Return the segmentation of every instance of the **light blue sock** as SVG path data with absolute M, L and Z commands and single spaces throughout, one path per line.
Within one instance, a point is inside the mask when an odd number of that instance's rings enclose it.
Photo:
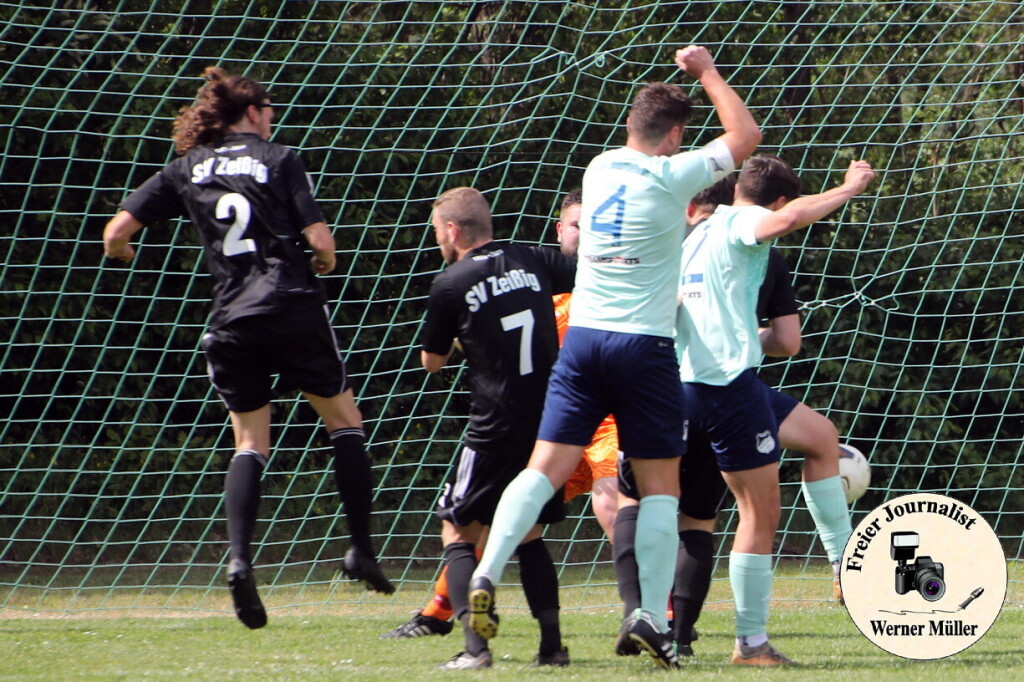
M 555 492 L 546 476 L 538 471 L 526 468 L 506 487 L 497 506 L 484 551 L 473 577 L 487 576 L 495 585 L 501 582 L 503 570 L 520 542 L 537 522 L 542 508 L 551 499 Z
M 836 476 L 816 481 L 801 483 L 808 509 L 816 525 L 817 530 L 830 562 L 840 560 L 852 530 L 849 511 L 845 498 L 840 477 Z
M 729 562 L 729 576 L 734 597 L 736 618 L 736 632 L 738 637 L 766 634 L 772 579 L 772 556 L 731 552 Z
M 641 608 L 649 613 L 660 631 L 667 632 L 667 624 L 665 619 L 668 600 L 673 584 L 678 546 L 677 521 L 678 499 L 669 495 L 652 495 L 640 499 L 634 544 L 641 592 Z

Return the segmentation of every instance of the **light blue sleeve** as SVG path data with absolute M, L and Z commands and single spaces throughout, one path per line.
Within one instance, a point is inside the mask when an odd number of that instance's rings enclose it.
M 748 247 L 754 250 L 762 250 L 770 246 L 773 240 L 758 242 L 755 232 L 757 226 L 765 217 L 771 214 L 771 210 L 758 206 L 749 206 L 737 210 L 733 213 L 728 227 L 729 235 L 729 241 L 736 246 Z
M 714 184 L 715 180 L 710 167 L 708 155 L 701 149 L 686 152 L 663 158 L 665 162 L 661 170 L 661 177 L 669 192 L 678 197 L 685 197 L 686 203 L 698 192 Z

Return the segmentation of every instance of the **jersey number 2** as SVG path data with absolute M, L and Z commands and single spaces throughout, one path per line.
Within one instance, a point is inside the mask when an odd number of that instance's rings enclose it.
M 256 251 L 256 245 L 254 239 L 241 239 L 248 226 L 251 215 L 251 206 L 249 202 L 243 195 L 236 193 L 227 193 L 220 197 L 215 208 L 215 217 L 220 220 L 234 219 L 222 243 L 222 252 L 229 257 Z
M 520 376 L 533 373 L 532 354 L 532 334 L 534 326 L 534 317 L 532 311 L 528 309 L 500 318 L 504 332 L 522 328 L 520 341 L 519 360 Z

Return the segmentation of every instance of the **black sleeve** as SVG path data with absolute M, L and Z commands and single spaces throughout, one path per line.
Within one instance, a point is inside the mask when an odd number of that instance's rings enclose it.
M 175 218 L 184 215 L 185 208 L 180 196 L 171 178 L 171 168 L 167 167 L 154 175 L 128 196 L 121 204 L 121 208 L 129 213 L 140 222 L 147 225 L 160 220 Z
M 312 182 L 306 170 L 305 164 L 294 150 L 288 149 L 281 163 L 281 179 L 284 184 L 290 204 L 289 211 L 295 224 L 299 230 L 318 222 L 326 222 L 324 216 L 313 195 Z
M 784 257 L 778 249 L 772 247 L 769 252 L 769 260 L 765 280 L 760 289 L 757 307 L 758 321 L 764 321 L 799 313 L 799 307 L 791 281 L 791 273 Z
M 427 310 L 424 324 L 421 334 L 421 342 L 422 350 L 443 356 L 447 356 L 451 349 L 453 341 L 458 336 L 458 312 L 447 277 L 442 271 L 433 281 L 427 303 Z
M 574 286 L 577 262 L 575 258 L 563 254 L 559 251 L 548 247 L 533 247 L 535 251 L 551 277 L 553 294 L 570 293 Z

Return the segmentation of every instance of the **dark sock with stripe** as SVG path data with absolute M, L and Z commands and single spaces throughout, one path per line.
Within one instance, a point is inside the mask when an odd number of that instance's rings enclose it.
M 465 650 L 473 656 L 478 656 L 488 649 L 486 641 L 470 629 L 468 623 L 469 605 L 468 601 L 469 585 L 473 572 L 478 564 L 474 544 L 464 543 L 451 543 L 444 548 L 444 555 L 447 568 L 447 576 L 449 597 L 456 619 L 462 624 L 465 640 Z
M 638 567 L 635 554 L 635 539 L 639 507 L 634 505 L 621 508 L 617 513 L 614 528 L 613 560 L 618 584 L 619 593 L 624 605 L 624 616 L 630 616 L 641 604 L 641 596 Z
M 558 595 L 558 582 L 557 571 L 547 547 L 541 537 L 529 542 L 519 545 L 516 550 L 519 561 L 522 587 L 533 617 L 538 620 L 541 636 L 539 650 L 540 656 L 549 656 L 561 650 L 562 646 L 559 618 L 560 607 Z
M 690 643 L 692 639 L 692 630 L 699 617 L 710 587 L 712 577 L 714 558 L 714 543 L 712 533 L 700 530 L 689 530 L 678 533 L 680 541 L 672 599 L 674 618 L 674 636 L 677 642 Z
M 353 427 L 338 429 L 329 434 L 334 454 L 334 469 L 335 479 L 348 524 L 352 544 L 376 559 L 375 550 L 370 536 L 371 526 L 372 499 L 374 484 L 370 461 L 365 448 L 365 436 L 362 428 Z
M 243 562 L 248 566 L 252 565 L 251 545 L 255 529 L 261 493 L 260 488 L 260 480 L 267 461 L 265 456 L 252 450 L 243 450 L 235 453 L 230 462 L 225 482 L 225 502 L 232 559 Z

